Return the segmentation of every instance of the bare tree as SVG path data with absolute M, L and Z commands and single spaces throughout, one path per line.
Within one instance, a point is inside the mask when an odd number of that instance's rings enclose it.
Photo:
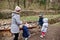
M 12 1 L 14 2 L 13 7 L 14 10 L 16 4 L 16 0 Z
M 10 0 L 6 0 L 8 1 L 9 8 L 9 10 L 11 5 L 10 4 Z
M 24 0 L 24 8 L 26 8 L 26 0 Z
M 19 6 L 19 0 L 15 0 L 17 1 L 17 5 Z

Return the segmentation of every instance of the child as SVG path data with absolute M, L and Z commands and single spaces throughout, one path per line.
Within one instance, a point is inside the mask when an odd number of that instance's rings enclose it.
M 43 38 L 45 35 L 47 31 L 48 27 L 48 18 L 44 18 L 43 21 L 43 25 L 41 31 L 41 36 L 39 37 Z
M 29 34 L 30 36 L 29 32 L 28 27 L 27 29 L 28 25 L 26 22 L 25 25 L 24 23 L 22 30 L 23 28 L 23 36 L 24 40 L 28 40 Z
M 38 22 L 39 26 L 41 26 L 42 28 L 43 22 L 43 15 L 39 15 L 39 21 Z

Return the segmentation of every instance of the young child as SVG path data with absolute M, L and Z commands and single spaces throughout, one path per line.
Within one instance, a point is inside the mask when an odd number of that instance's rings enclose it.
M 43 15 L 39 15 L 39 21 L 38 22 L 39 26 L 41 26 L 42 28 L 43 22 Z
M 23 28 L 23 36 L 24 40 L 28 40 L 29 35 L 30 35 L 28 28 L 28 24 L 26 23 L 24 23 L 22 30 Z
M 39 37 L 43 38 L 45 35 L 47 31 L 48 27 L 48 18 L 44 18 L 43 21 L 43 25 L 41 31 L 41 36 Z

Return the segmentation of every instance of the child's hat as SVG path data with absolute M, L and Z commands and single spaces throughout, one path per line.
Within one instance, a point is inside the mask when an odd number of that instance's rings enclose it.
M 43 16 L 41 13 L 39 16 Z

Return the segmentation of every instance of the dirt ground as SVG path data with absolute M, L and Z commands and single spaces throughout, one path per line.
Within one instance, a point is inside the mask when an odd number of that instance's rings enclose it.
M 48 30 L 46 35 L 47 36 L 42 39 L 41 37 L 40 39 L 40 32 L 35 32 L 37 33 L 28 40 L 60 40 L 60 23 L 55 23 L 57 24 L 49 25 Z
M 41 34 L 40 29 L 37 28 L 31 29 L 30 28 L 31 36 L 29 39 L 30 40 L 60 40 L 60 23 L 56 23 L 56 24 L 49 25 L 48 30 L 46 35 L 43 39 L 41 38 L 40 37 Z M 6 37 L 8 36 L 4 37 L 0 37 L 0 40 L 12 40 L 12 37 Z M 21 31 L 19 38 L 19 40 L 23 40 L 22 36 L 22 32 Z M 0 34 L 0 36 L 1 36 L 1 35 Z

